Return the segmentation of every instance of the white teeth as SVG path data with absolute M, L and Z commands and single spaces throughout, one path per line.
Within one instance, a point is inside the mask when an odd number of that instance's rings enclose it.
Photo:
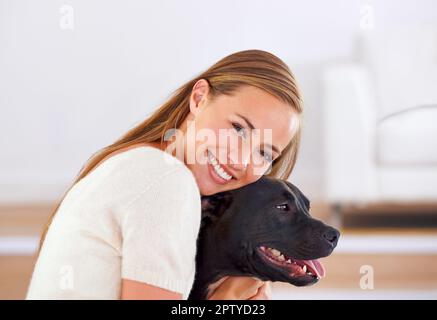
M 303 268 L 302 268 L 305 273 L 306 273 L 307 269 L 307 266 L 305 265 L 304 264 Z
M 217 164 L 218 163 L 216 159 L 208 149 L 207 154 L 208 152 L 208 158 L 210 162 L 210 163 L 215 164 Z
M 224 171 L 224 170 L 221 166 L 217 165 L 213 167 L 215 168 L 214 169 L 219 173 L 221 177 L 226 179 L 227 180 L 231 179 L 232 177 Z
M 281 252 L 275 249 L 271 249 L 272 254 L 278 257 L 281 255 Z
M 290 263 L 291 263 L 291 259 L 289 259 L 285 262 Z
M 223 168 L 219 165 L 217 160 L 208 150 L 208 155 L 209 160 L 213 167 L 215 172 L 222 178 L 229 181 L 230 180 L 232 179 L 232 176 L 225 172 Z
M 285 261 L 285 259 L 284 255 L 280 255 L 278 258 L 279 261 Z

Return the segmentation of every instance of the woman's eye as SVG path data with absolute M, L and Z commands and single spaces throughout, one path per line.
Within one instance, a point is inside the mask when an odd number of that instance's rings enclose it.
M 263 156 L 267 162 L 272 162 L 273 158 L 273 156 L 271 154 L 267 153 L 263 150 L 260 151 L 261 156 Z
M 239 124 L 235 122 L 233 122 L 232 125 L 239 135 L 240 135 L 245 138 L 246 137 L 244 128 Z
M 276 205 L 276 207 L 278 210 L 285 211 L 289 211 L 289 207 L 288 204 L 279 204 L 281 205 Z

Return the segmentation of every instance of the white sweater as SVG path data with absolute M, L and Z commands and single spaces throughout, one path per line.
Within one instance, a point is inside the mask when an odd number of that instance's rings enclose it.
M 187 298 L 194 280 L 196 243 L 201 217 L 200 194 L 195 178 L 183 162 L 161 150 L 153 147 L 143 146 L 119 153 L 106 160 L 71 189 L 62 202 L 49 229 L 34 270 L 27 294 L 27 299 L 120 299 L 121 278 L 139 281 L 180 293 L 183 299 Z

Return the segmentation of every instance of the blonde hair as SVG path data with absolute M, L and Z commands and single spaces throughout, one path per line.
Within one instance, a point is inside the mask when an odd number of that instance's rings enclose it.
M 140 143 L 163 142 L 165 133 L 170 129 L 179 127 L 189 113 L 189 101 L 193 86 L 199 79 L 204 79 L 209 83 L 210 89 L 209 93 L 211 100 L 219 95 L 233 93 L 240 87 L 244 85 L 254 86 L 264 90 L 290 105 L 299 116 L 303 112 L 302 98 L 293 74 L 283 61 L 271 53 L 260 50 L 246 50 L 231 54 L 220 60 L 208 69 L 179 88 L 172 94 L 168 101 L 159 107 L 152 115 L 130 130 L 115 142 L 103 148 L 91 156 L 82 168 L 75 180 L 54 209 L 43 231 L 39 244 L 38 255 L 42 247 L 48 229 L 63 199 L 70 189 L 111 154 L 120 150 Z M 295 134 L 280 156 L 273 162 L 269 176 L 287 180 L 296 162 L 301 136 L 301 126 L 299 121 Z

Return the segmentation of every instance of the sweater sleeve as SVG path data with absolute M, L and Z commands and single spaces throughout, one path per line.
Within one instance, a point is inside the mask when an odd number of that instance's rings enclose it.
M 122 278 L 142 282 L 183 294 L 185 300 L 194 281 L 195 265 L 196 242 L 200 224 L 200 195 L 194 177 L 188 172 L 180 168 L 176 168 L 162 174 L 143 190 L 131 201 L 122 208 L 122 253 L 121 274 Z

